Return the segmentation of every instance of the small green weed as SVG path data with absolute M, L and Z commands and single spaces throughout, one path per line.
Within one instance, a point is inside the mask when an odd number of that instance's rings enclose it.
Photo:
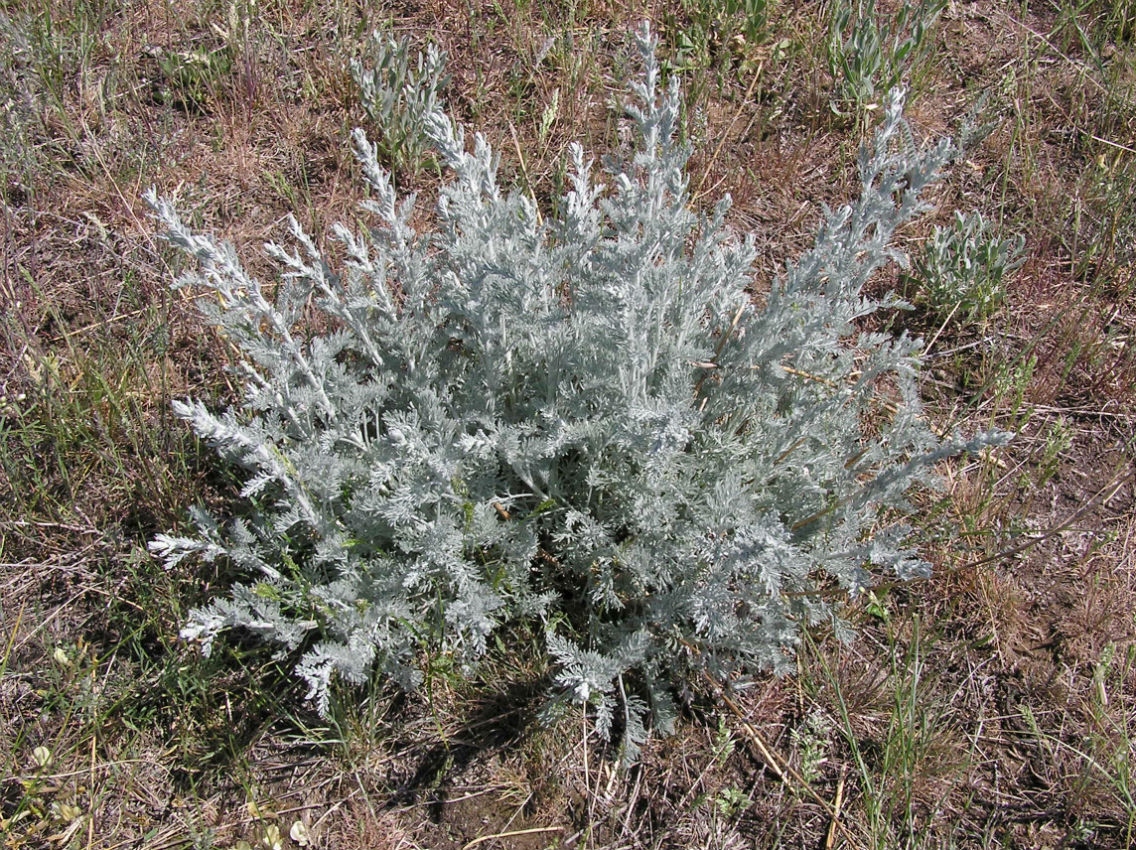
M 409 42 L 404 39 L 397 40 L 383 32 L 377 31 L 372 34 L 365 56 L 350 63 L 350 70 L 359 89 L 361 103 L 379 133 L 379 152 L 386 164 L 399 175 L 414 177 L 424 165 L 430 144 L 426 129 L 426 122 L 430 115 L 441 106 L 441 93 L 449 81 L 445 72 L 446 54 L 431 43 L 412 63 Z
M 671 22 L 673 55 L 668 66 L 674 70 L 693 70 L 722 65 L 728 62 L 748 66 L 754 48 L 768 40 L 770 17 L 773 4 L 767 0 L 725 0 L 719 3 L 708 0 L 687 0 L 683 4 L 685 23 L 680 23 L 677 18 Z
M 719 813 L 727 819 L 736 817 L 752 805 L 752 799 L 737 787 L 727 787 L 719 790 L 715 798 L 715 805 Z
M 737 742 L 724 717 L 719 717 L 715 734 L 713 750 L 715 760 L 719 766 L 724 765 L 736 749 Z
M 1057 472 L 1064 454 L 1069 450 L 1073 441 L 1073 432 L 1063 417 L 1057 417 L 1049 423 L 1041 454 L 1028 479 L 1022 481 L 1022 489 L 1026 491 L 1039 489 L 1053 479 Z
M 155 56 L 165 84 L 156 93 L 160 101 L 187 111 L 197 112 L 205 111 L 217 91 L 233 71 L 233 56 L 226 45 L 215 48 L 201 47 L 180 51 L 156 51 Z
M 879 107 L 886 93 L 909 77 L 926 48 L 928 35 L 946 4 L 946 0 L 921 0 L 917 6 L 905 1 L 896 15 L 884 15 L 877 13 L 875 0 L 857 0 L 855 6 L 848 0 L 835 0 L 829 8 L 828 63 L 837 88 L 832 107 L 837 114 L 843 114 L 850 108 L 857 118 Z
M 1023 236 L 1007 239 L 998 238 L 980 212 L 965 214 L 956 212 L 951 227 L 937 227 L 914 262 L 914 270 L 906 280 L 915 287 L 914 299 L 943 322 L 954 321 L 957 326 L 964 327 L 988 321 L 1003 303 L 1009 278 L 1025 261 L 1025 240 Z
M 822 766 L 828 761 L 828 754 L 831 743 L 833 730 L 832 723 L 824 713 L 815 709 L 807 715 L 803 724 L 791 730 L 791 737 L 800 754 L 800 765 L 799 774 L 804 781 L 810 784 L 820 779 Z

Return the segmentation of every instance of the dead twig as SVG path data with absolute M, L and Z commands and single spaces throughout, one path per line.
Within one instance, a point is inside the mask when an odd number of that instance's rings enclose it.
M 481 843 L 496 839 L 552 832 L 562 832 L 564 828 L 560 826 L 552 827 L 539 827 L 520 830 L 516 830 L 492 834 L 479 837 L 469 842 L 463 846 L 463 850 L 467 850 Z
M 838 828 L 840 815 L 843 802 L 843 795 L 845 780 L 842 774 L 838 781 L 837 787 L 833 804 L 833 811 L 827 832 L 824 846 L 825 850 L 833 850 L 835 839 L 836 829 Z

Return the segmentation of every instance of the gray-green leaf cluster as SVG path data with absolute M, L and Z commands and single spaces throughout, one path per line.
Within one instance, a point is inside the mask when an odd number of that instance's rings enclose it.
M 944 320 L 955 319 L 960 325 L 985 321 L 995 313 L 1004 300 L 1007 281 L 1026 260 L 1024 237 L 1000 239 L 979 212 L 974 212 L 966 215 L 956 212 L 950 227 L 936 227 L 915 260 L 912 279 L 918 288 L 916 299 Z
M 434 111 L 426 128 L 451 174 L 437 202 L 437 229 L 419 233 L 411 226 L 413 198 L 400 199 L 366 136 L 354 136 L 376 225 L 368 234 L 335 227 L 342 264 L 336 268 L 293 219 L 291 247 L 267 246 L 281 273 L 271 288 L 245 273 L 232 248 L 188 230 L 169 202 L 150 196 L 171 240 L 201 263 L 184 284 L 211 291 L 208 315 L 244 353 L 245 398 L 238 408 L 220 412 L 200 401 L 180 402 L 174 410 L 225 457 L 248 469 L 248 511 L 226 526 L 197 510 L 195 537 L 159 536 L 150 547 L 172 565 L 182 558 L 225 559 L 243 577 L 228 596 L 193 612 L 183 634 L 206 644 L 231 627 L 257 634 L 293 658 L 319 709 L 326 712 L 333 678 L 361 683 L 376 667 L 409 688 L 419 680 L 423 652 L 444 652 L 470 664 L 485 650 L 487 636 L 511 620 L 542 622 L 557 669 L 554 704 L 588 703 L 601 733 L 620 731 L 630 756 L 651 725 L 665 729 L 674 715 L 674 697 L 695 674 L 788 668 L 802 628 L 835 616 L 834 600 L 886 576 L 925 576 L 928 567 L 905 546 L 909 491 L 929 480 L 936 460 L 996 438 L 940 441 L 920 419 L 918 341 L 861 331 L 857 321 L 897 301 L 865 295 L 865 283 L 898 253 L 889 245 L 895 228 L 924 209 L 918 195 L 950 156 L 947 143 L 917 151 L 893 94 L 875 141 L 860 154 L 861 195 L 853 204 L 826 212 L 814 247 L 784 271 L 758 301 L 750 290 L 755 244 L 726 228 L 727 199 L 705 216 L 692 211 L 685 168 L 689 152 L 675 140 L 681 105 L 677 85 L 663 86 L 651 36 L 644 30 L 638 41 L 644 68 L 626 112 L 640 139 L 635 151 L 598 169 L 577 145 L 570 150 L 570 186 L 553 215 L 541 216 L 527 196 L 501 187 L 489 143 Z
M 397 173 L 406 172 L 417 173 L 430 142 L 426 128 L 429 116 L 441 106 L 440 94 L 449 81 L 445 71 L 447 55 L 431 43 L 424 54 L 418 53 L 415 62 L 411 61 L 409 43 L 405 40 L 397 40 L 379 30 L 372 33 L 365 56 L 350 63 L 351 74 L 359 89 L 361 103 L 380 134 L 378 145 L 384 162 Z
M 837 87 L 838 100 L 855 108 L 857 112 L 863 109 L 876 109 L 886 94 L 901 84 L 925 49 L 928 34 L 946 5 L 946 0 L 920 0 L 917 6 L 906 0 L 894 14 L 877 12 L 875 0 L 856 0 L 855 8 L 850 0 L 835 0 L 829 8 L 828 62 Z M 839 107 L 834 103 L 833 108 L 839 112 Z

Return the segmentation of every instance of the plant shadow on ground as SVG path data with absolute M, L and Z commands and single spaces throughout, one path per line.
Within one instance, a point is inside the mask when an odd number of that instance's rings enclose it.
M 425 803 L 430 817 L 437 825 L 446 817 L 446 806 L 452 796 L 454 779 L 464 775 L 489 755 L 506 756 L 523 748 L 537 720 L 537 711 L 547 689 L 547 682 L 534 680 L 505 683 L 504 688 L 497 687 L 490 693 L 474 698 L 455 729 L 448 731 L 443 740 L 427 747 L 425 752 L 415 757 L 413 774 L 397 791 L 390 803 L 392 807 Z

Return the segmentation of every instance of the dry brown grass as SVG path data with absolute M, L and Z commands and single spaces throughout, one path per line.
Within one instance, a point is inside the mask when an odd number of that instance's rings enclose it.
M 1130 3 L 1010 4 L 953 3 L 944 15 L 910 117 L 921 135 L 950 134 L 981 92 L 994 132 L 944 179 L 934 215 L 904 235 L 913 245 L 955 208 L 973 209 L 1028 239 L 1029 261 L 1013 280 L 1005 308 L 981 331 L 936 325 L 930 415 L 971 428 L 995 425 L 1020 432 L 1006 452 L 945 470 L 949 488 L 922 518 L 937 577 L 922 586 L 882 588 L 852 611 L 863 638 L 850 648 L 817 633 L 795 677 L 763 680 L 733 698 L 744 719 L 704 688 L 674 737 L 652 742 L 639 766 L 624 772 L 575 717 L 548 729 L 534 719 L 547 670 L 532 635 L 515 632 L 474 682 L 437 668 L 427 697 L 391 695 L 381 682 L 319 724 L 276 664 L 254 647 L 233 646 L 205 664 L 176 642 L 180 618 L 222 578 L 209 571 L 162 572 L 143 552 L 148 538 L 179 523 L 181 507 L 196 499 L 222 504 L 234 482 L 169 414 L 170 399 L 189 393 L 230 398 L 224 346 L 167 287 L 180 262 L 156 241 L 140 195 L 150 184 L 175 195 L 192 221 L 246 247 L 279 235 L 282 216 L 293 211 L 314 234 L 354 217 L 358 183 L 346 133 L 364 118 L 344 66 L 374 26 L 387 22 L 419 44 L 432 37 L 452 56 L 448 104 L 502 152 L 502 173 L 547 206 L 562 176 L 556 166 L 570 140 L 602 152 L 621 144 L 613 100 L 623 89 L 628 31 L 644 17 L 654 21 L 667 49 L 702 20 L 699 3 L 474 4 L 426 0 L 369 8 L 351 4 L 49 1 L 0 5 L 0 99 L 15 123 L 0 166 L 0 342 L 6 355 L 0 382 L 0 831 L 7 847 L 297 846 L 300 822 L 313 847 L 1121 847 L 1136 844 L 1132 751 L 1136 725 L 1132 447 L 1135 370 L 1131 236 L 1136 126 Z M 822 6 L 783 3 L 773 11 L 767 42 L 733 52 L 726 32 L 686 81 L 698 203 L 733 193 L 732 223 L 758 237 L 757 291 L 808 242 L 821 207 L 853 192 L 855 128 L 830 112 Z M 421 177 L 420 217 L 429 220 L 432 175 Z M 558 91 L 559 109 L 542 131 L 543 113 Z

